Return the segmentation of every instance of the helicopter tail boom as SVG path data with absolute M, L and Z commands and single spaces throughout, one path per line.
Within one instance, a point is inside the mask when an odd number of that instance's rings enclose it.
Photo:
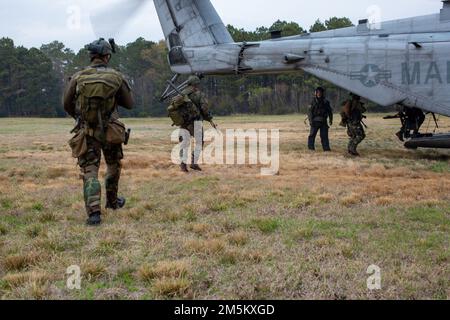
M 154 0 L 154 4 L 169 48 L 172 49 L 176 47 L 198 47 L 209 46 L 233 42 L 232 38 L 214 7 L 209 0 L 185 0 L 181 1 L 171 0 Z

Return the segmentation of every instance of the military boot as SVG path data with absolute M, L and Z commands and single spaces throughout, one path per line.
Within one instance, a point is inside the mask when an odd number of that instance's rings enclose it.
M 197 164 L 193 164 L 189 167 L 193 170 L 196 171 L 202 171 L 201 167 Z
M 123 197 L 118 197 L 115 202 L 111 201 L 108 200 L 108 201 L 106 205 L 106 209 L 118 210 L 124 207 L 126 203 L 126 199 Z
M 195 171 L 202 171 L 201 167 L 196 163 L 196 160 L 195 153 L 192 153 L 191 163 L 190 168 Z
M 185 163 L 181 163 L 180 168 L 182 172 L 187 173 L 189 172 L 188 169 L 187 165 Z
M 86 222 L 87 225 L 90 226 L 97 226 L 101 224 L 101 214 L 100 212 L 96 212 L 94 213 L 89 215 L 89 217 Z
M 404 136 L 402 131 L 400 131 L 396 133 L 396 135 L 401 142 L 404 142 Z

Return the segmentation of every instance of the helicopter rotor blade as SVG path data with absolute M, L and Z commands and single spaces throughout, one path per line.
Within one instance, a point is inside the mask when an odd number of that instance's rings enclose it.
M 139 11 L 142 6 L 147 3 L 147 0 L 115 0 L 113 1 L 109 1 L 99 6 L 91 13 L 90 18 L 92 28 L 97 37 L 116 37 L 127 24 Z

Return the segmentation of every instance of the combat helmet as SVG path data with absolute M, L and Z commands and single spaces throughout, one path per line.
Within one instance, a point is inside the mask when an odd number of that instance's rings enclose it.
M 319 92 L 317 91 L 324 93 L 325 93 L 325 89 L 322 87 L 317 87 L 315 91 L 315 92 Z
M 91 58 L 98 56 L 102 56 L 111 55 L 116 52 L 115 48 L 115 44 L 114 39 L 110 39 L 108 43 L 104 38 L 100 38 L 100 39 L 93 42 L 85 46 L 85 47 L 89 52 Z

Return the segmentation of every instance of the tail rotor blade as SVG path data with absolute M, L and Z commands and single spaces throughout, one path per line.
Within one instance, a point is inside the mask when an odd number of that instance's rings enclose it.
M 90 16 L 91 25 L 94 32 L 98 37 L 115 37 L 138 12 L 141 7 L 148 2 L 145 0 L 116 0 L 112 1 L 109 1 L 95 9 Z

